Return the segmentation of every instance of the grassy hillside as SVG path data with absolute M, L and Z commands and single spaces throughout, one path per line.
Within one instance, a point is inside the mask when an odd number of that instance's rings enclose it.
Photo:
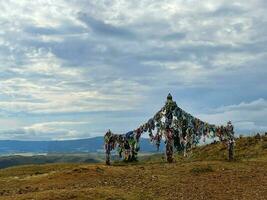
M 254 199 L 267 199 L 267 137 L 262 137 L 261 139 L 249 138 L 243 138 L 238 140 L 236 144 L 236 159 L 233 163 L 226 160 L 226 150 L 224 146 L 220 144 L 212 144 L 194 149 L 193 153 L 186 158 L 183 158 L 179 155 L 176 156 L 176 162 L 172 164 L 168 164 L 162 160 L 162 155 L 144 156 L 140 162 L 134 164 L 116 163 L 111 166 L 107 166 L 103 164 L 61 164 L 35 165 L 9 168 L 0 170 L 0 199 L 6 200 L 21 199 L 91 199 Z
M 14 166 L 30 164 L 38 164 L 57 163 L 96 163 L 103 162 L 104 158 L 104 154 L 93 153 L 89 153 L 85 154 L 85 153 L 81 154 L 75 153 L 77 154 L 61 154 L 56 154 L 40 155 L 30 156 L 14 155 L 10 156 L 6 156 L 0 157 L 0 169 L 3 168 Z
M 267 136 L 261 136 L 261 138 L 251 137 L 244 137 L 236 139 L 235 148 L 235 161 L 241 161 L 257 159 L 258 160 L 267 158 Z M 207 145 L 197 147 L 190 152 L 189 152 L 187 157 L 182 157 L 184 156 L 175 154 L 176 161 L 178 162 L 183 161 L 181 162 L 200 161 L 226 161 L 227 157 L 227 146 L 222 143 L 218 142 Z M 155 154 L 151 156 L 151 155 L 141 157 L 141 161 L 158 162 L 163 162 L 165 158 L 163 154 Z

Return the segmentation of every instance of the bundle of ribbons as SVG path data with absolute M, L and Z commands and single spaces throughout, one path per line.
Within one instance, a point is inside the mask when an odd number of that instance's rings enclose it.
M 168 94 L 166 104 L 149 120 L 134 130 L 124 134 L 113 134 L 110 130 L 104 135 L 105 141 L 106 163 L 110 164 L 111 151 L 117 148 L 120 156 L 122 158 L 126 161 L 136 161 L 138 152 L 140 148 L 139 143 L 141 135 L 148 131 L 151 142 L 155 144 L 158 151 L 163 137 L 165 140 L 166 152 L 166 158 L 168 162 L 172 162 L 174 149 L 179 152 L 183 152 L 186 157 L 186 152 L 187 152 L 197 145 L 201 139 L 205 140 L 207 138 L 219 138 L 219 140 L 228 144 L 229 154 L 233 154 L 234 132 L 234 128 L 230 120 L 226 126 L 218 126 L 202 121 L 181 109 L 172 98 L 171 94 Z M 229 159 L 232 159 L 233 155 L 229 155 Z

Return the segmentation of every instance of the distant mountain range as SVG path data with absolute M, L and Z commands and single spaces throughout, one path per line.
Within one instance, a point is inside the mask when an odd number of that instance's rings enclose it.
M 97 152 L 103 152 L 104 142 L 102 137 L 96 137 L 94 138 L 82 139 L 76 140 L 54 141 L 26 141 L 4 140 L 0 140 L 0 154 L 6 154 L 25 153 L 29 152 L 34 153 L 77 153 L 86 152 L 90 153 Z M 141 138 L 140 145 L 141 149 L 139 150 L 142 152 L 155 152 L 156 150 L 155 146 L 150 143 L 149 139 Z M 162 145 L 162 149 L 163 147 L 165 145 Z

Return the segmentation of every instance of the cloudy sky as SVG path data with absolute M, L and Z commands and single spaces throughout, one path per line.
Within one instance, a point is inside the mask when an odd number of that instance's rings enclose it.
M 179 106 L 196 116 L 211 123 L 222 124 L 231 119 L 236 127 L 236 132 L 248 134 L 259 131 L 267 131 L 267 0 L 202 0 L 87 0 L 5 0 L 0 3 L 0 139 L 35 140 L 48 140 L 85 138 L 103 135 L 108 128 L 118 133 L 123 133 L 136 127 L 144 122 L 163 106 L 167 94 L 171 92 Z

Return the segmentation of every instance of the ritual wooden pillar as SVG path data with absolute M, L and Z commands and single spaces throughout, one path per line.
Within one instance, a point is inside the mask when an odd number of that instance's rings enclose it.
M 234 160 L 234 142 L 231 138 L 231 140 L 229 140 L 228 147 L 228 160 L 230 161 Z
M 166 138 L 166 148 L 165 153 L 166 151 L 166 156 L 167 162 L 172 163 L 173 161 L 173 152 L 174 146 L 173 133 L 171 129 L 167 129 L 165 133 L 166 135 L 165 134 Z
M 110 160 L 111 154 L 110 156 L 111 153 L 110 148 L 110 144 L 105 144 L 107 145 L 106 148 L 106 165 L 110 165 L 111 163 L 110 164 Z

